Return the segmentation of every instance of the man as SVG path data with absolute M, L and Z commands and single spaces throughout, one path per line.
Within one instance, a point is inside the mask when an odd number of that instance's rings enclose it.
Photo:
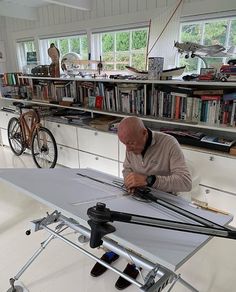
M 123 172 L 125 186 L 129 193 L 133 193 L 137 187 L 151 187 L 163 191 L 173 193 L 190 191 L 192 187 L 192 183 L 191 176 L 185 162 L 185 159 L 179 144 L 175 138 L 169 135 L 159 132 L 153 132 L 149 129 L 145 127 L 141 119 L 137 117 L 125 117 L 120 123 L 118 129 L 118 135 L 119 139 L 126 147 L 126 155 Z M 138 274 L 138 269 L 133 264 L 128 264 L 123 272 L 135 279 Z M 91 272 L 91 276 L 98 276 L 105 272 L 107 269 L 98 263 L 97 262 Z M 109 263 L 114 262 L 119 256 L 113 252 L 107 252 L 102 257 L 102 259 Z M 131 283 L 121 277 L 120 277 L 114 286 L 121 290 L 129 286 Z

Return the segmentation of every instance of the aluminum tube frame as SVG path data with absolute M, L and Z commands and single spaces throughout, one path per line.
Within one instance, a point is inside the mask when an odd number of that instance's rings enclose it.
M 60 239 L 69 245 L 78 250 L 92 259 L 98 262 L 107 268 L 118 274 L 133 284 L 139 287 L 140 289 L 143 285 L 143 284 L 139 282 L 128 276 L 122 272 L 108 264 L 84 249 L 64 237 L 46 226 L 41 226 L 54 237 L 56 237 Z

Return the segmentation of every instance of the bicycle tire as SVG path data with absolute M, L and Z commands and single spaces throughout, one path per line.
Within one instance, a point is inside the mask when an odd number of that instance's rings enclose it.
M 12 117 L 9 121 L 7 130 L 8 136 L 9 145 L 12 151 L 15 155 L 19 156 L 24 152 L 25 148 L 23 145 L 23 137 L 22 132 L 23 134 L 22 128 L 20 124 L 19 119 L 15 117 Z M 15 127 L 16 131 L 14 133 L 13 131 Z M 17 148 L 17 144 L 19 148 L 18 150 Z M 19 128 L 19 132 L 18 130 Z
M 56 164 L 58 155 L 57 146 L 55 139 L 53 135 L 48 129 L 44 127 L 39 127 L 41 128 L 36 129 L 33 135 L 32 140 L 32 144 L 31 146 L 33 159 L 35 163 L 38 168 L 54 168 Z M 43 133 L 48 136 L 47 137 L 47 145 L 38 146 L 38 142 L 43 140 L 40 135 Z M 50 156 L 51 154 L 52 152 L 52 156 Z

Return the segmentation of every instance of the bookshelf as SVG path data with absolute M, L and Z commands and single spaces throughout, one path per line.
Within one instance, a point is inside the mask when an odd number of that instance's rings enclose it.
M 23 87 L 24 95 L 7 94 L 5 98 L 13 101 L 20 99 L 26 103 L 34 103 L 40 105 L 50 104 L 50 106 L 78 109 L 89 112 L 93 115 L 94 113 L 124 117 L 128 115 L 139 115 L 144 121 L 161 125 L 168 125 L 174 127 L 184 127 L 192 129 L 212 130 L 236 135 L 235 121 L 236 123 L 235 104 L 236 98 L 228 101 L 222 102 L 224 94 L 235 90 L 236 82 L 205 82 L 173 80 L 164 81 L 144 80 L 91 79 L 77 78 L 78 77 L 62 78 L 23 76 L 19 75 L 17 80 L 19 80 L 16 87 L 18 91 Z M 193 95 L 194 91 L 201 90 L 206 92 L 213 89 L 223 92 L 214 100 L 202 100 L 206 96 L 197 95 Z M 200 104 L 208 107 L 208 114 L 201 114 Z M 221 120 L 219 111 L 227 113 L 228 117 Z M 178 98 L 179 109 L 179 114 L 176 108 Z M 223 106 L 228 107 L 223 109 Z

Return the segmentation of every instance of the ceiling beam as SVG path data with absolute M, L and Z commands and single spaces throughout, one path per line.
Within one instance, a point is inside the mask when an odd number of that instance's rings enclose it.
M 74 8 L 80 10 L 87 10 L 87 11 L 92 9 L 92 0 L 42 0 L 49 3 L 50 3 L 59 5 L 71 8 Z
M 0 1 L 0 15 L 3 16 L 18 18 L 22 19 L 33 20 L 37 20 L 38 18 L 37 9 L 35 8 L 25 6 L 16 4 L 15 3 L 13 4 L 9 2 L 4 2 Z

